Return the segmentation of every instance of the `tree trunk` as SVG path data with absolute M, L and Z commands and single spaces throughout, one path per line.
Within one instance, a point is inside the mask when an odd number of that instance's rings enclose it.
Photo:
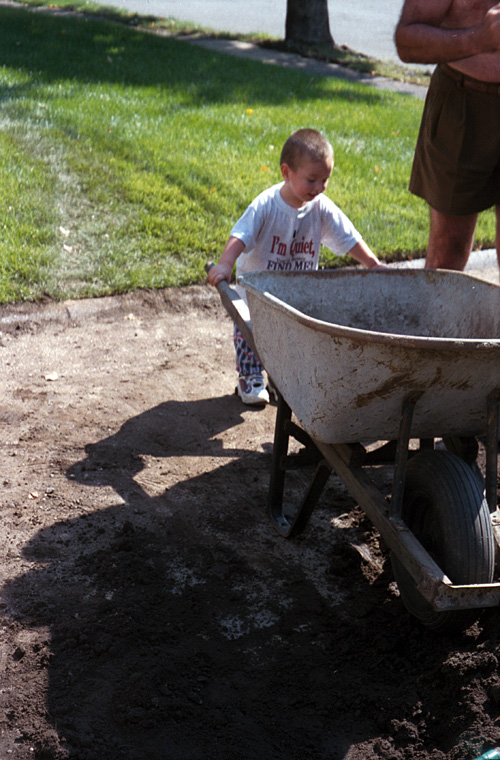
M 302 45 L 333 45 L 334 41 L 330 31 L 328 11 L 328 0 L 287 0 L 287 9 L 285 29 L 285 38 L 286 42 Z

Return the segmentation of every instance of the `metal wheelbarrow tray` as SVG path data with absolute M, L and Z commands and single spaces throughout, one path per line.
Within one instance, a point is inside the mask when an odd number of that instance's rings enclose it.
M 255 343 L 262 362 L 301 424 L 313 438 L 325 443 L 341 443 L 365 440 L 394 439 L 398 435 L 402 398 L 410 393 L 423 392 L 414 413 L 412 432 L 415 437 L 483 434 L 486 429 L 485 397 L 500 385 L 500 288 L 457 273 L 429 271 L 398 270 L 387 272 L 358 271 L 276 275 L 260 272 L 245 276 L 240 283 L 246 288 Z
M 239 280 L 247 292 L 251 322 L 248 335 L 279 394 L 269 501 L 270 513 L 276 528 L 287 537 L 303 529 L 332 468 L 336 471 L 390 548 L 394 573 L 406 607 L 429 627 L 443 631 L 469 625 L 472 611 L 500 603 L 500 583 L 493 583 L 495 549 L 492 520 L 496 517 L 498 406 L 500 391 L 500 287 L 456 272 L 419 270 L 345 270 L 307 273 L 250 273 Z M 294 464 L 287 454 L 290 435 L 302 441 L 318 465 L 310 486 L 292 522 L 282 509 L 285 472 Z M 393 454 L 394 478 L 390 504 L 367 475 L 366 468 L 375 461 L 365 444 L 376 441 L 394 442 L 380 449 Z M 486 440 L 486 494 L 476 461 L 478 435 Z M 409 458 L 409 439 L 420 439 L 420 451 Z M 447 450 L 434 450 L 434 439 L 443 439 Z

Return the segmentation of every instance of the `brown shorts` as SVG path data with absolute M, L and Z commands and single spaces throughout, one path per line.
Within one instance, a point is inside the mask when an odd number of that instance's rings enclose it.
M 454 215 L 465 215 L 479 212 L 494 205 L 500 205 L 500 86 L 497 92 L 484 92 L 465 86 L 438 66 L 432 76 L 422 118 L 410 182 L 410 192 L 425 199 L 431 207 L 442 213 Z

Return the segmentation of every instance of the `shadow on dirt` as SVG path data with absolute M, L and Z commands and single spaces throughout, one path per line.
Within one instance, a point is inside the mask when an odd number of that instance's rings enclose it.
M 271 530 L 264 511 L 270 454 L 237 448 L 222 449 L 216 434 L 242 423 L 241 405 L 225 398 L 187 402 L 167 402 L 127 421 L 116 433 L 85 447 L 87 458 L 72 465 L 66 475 L 92 489 L 111 488 L 121 500 L 110 507 L 56 523 L 37 534 L 24 553 L 38 568 L 12 582 L 6 591 L 24 624 L 50 628 L 50 652 L 37 666 L 48 669 L 47 711 L 55 732 L 25 739 L 33 745 L 33 758 L 99 760 L 167 758 L 171 760 L 392 760 L 421 757 L 444 758 L 455 736 L 474 724 L 474 701 L 467 698 L 475 679 L 491 680 L 498 663 L 490 645 L 483 645 L 481 660 L 474 654 L 480 635 L 477 630 L 459 640 L 460 656 L 454 657 L 455 641 L 438 638 L 422 629 L 408 616 L 388 589 L 391 579 L 384 568 L 372 575 L 333 520 L 344 522 L 375 550 L 377 540 L 368 522 L 334 480 L 302 537 L 286 542 Z M 229 463 L 211 467 L 194 478 L 189 475 L 190 457 L 228 457 Z
M 199 457 L 226 457 L 230 458 L 255 455 L 255 453 L 236 448 L 225 448 L 218 434 L 244 423 L 241 404 L 237 398 L 222 396 L 218 398 L 197 400 L 189 402 L 167 401 L 140 415 L 130 419 L 114 434 L 96 443 L 90 443 L 85 446 L 86 459 L 73 465 L 66 476 L 90 486 L 110 486 L 128 503 L 135 498 L 149 503 L 150 498 L 135 478 L 144 468 L 144 457 L 168 461 L 190 456 Z M 158 484 L 159 486 L 168 472 L 164 471 Z

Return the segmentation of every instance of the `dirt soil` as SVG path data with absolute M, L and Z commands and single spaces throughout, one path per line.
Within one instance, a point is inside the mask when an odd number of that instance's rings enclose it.
M 235 397 L 231 326 L 214 290 L 200 287 L 70 303 L 0 308 L 0 431 L 2 458 L 0 590 L 0 758 L 19 760 L 358 760 L 468 760 L 500 743 L 499 610 L 488 610 L 470 629 L 456 637 L 436 636 L 407 615 L 394 584 L 388 554 L 370 523 L 336 477 L 332 476 L 305 532 L 294 540 L 283 539 L 273 528 L 265 510 L 276 408 L 248 409 Z M 299 471 L 291 482 L 291 500 L 300 498 L 306 481 Z M 382 470 L 377 475 L 380 488 L 390 490 L 390 473 Z

